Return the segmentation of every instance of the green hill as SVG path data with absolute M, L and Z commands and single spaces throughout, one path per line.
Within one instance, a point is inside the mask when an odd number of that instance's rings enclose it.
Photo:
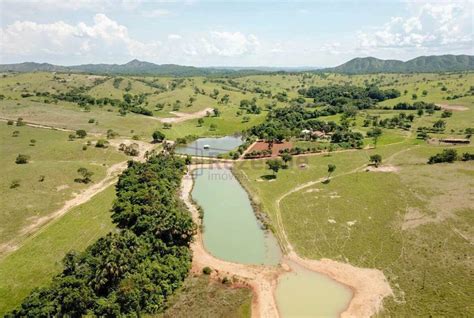
M 351 74 L 384 73 L 401 73 L 424 72 L 441 72 L 474 70 L 474 56 L 464 55 L 442 55 L 440 56 L 421 56 L 405 62 L 397 60 L 384 60 L 371 57 L 353 59 L 343 64 L 333 68 L 327 68 L 322 71 L 326 72 L 331 72 Z

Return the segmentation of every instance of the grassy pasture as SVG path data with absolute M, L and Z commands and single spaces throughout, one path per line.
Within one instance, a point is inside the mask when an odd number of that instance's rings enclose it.
M 296 186 L 325 177 L 328 162 L 336 164 L 335 178 L 329 183 L 310 186 L 287 196 L 281 202 L 282 219 L 289 239 L 300 255 L 316 259 L 324 257 L 350 263 L 355 265 L 382 269 L 390 281 L 396 297 L 387 300 L 384 314 L 395 316 L 440 314 L 452 317 L 474 311 L 468 295 L 472 293 L 472 280 L 467 279 L 472 267 L 472 249 L 468 238 L 472 239 L 472 214 L 474 210 L 472 193 L 474 170 L 473 162 L 460 162 L 452 164 L 426 165 L 428 156 L 441 151 L 442 147 L 406 145 L 407 143 L 381 147 L 375 150 L 334 154 L 330 157 L 316 156 L 307 160 L 310 167 L 303 172 L 296 167 L 281 171 L 275 181 L 260 181 L 261 176 L 268 173 L 264 167 L 258 168 L 247 163 L 240 167 L 245 174 L 240 178 L 251 191 L 275 225 L 276 199 Z M 380 153 L 386 159 L 394 155 L 389 162 L 400 169 L 397 173 L 358 172 L 344 175 L 347 171 L 367 162 L 362 153 Z M 473 147 L 461 147 L 458 152 L 473 151 Z
M 112 186 L 95 196 L 88 202 L 76 207 L 59 219 L 49 224 L 25 242 L 21 248 L 0 260 L 0 303 L 0 316 L 4 314 L 19 304 L 29 293 L 34 288 L 44 286 L 50 282 L 53 276 L 59 272 L 62 267 L 61 260 L 67 252 L 72 250 L 81 251 L 97 239 L 115 228 L 110 219 L 110 209 L 115 196 L 115 190 Z
M 250 290 L 245 288 L 233 288 L 221 283 L 210 280 L 208 276 L 204 275 L 198 277 L 190 276 L 185 280 L 184 285 L 181 289 L 170 301 L 169 307 L 164 314 L 156 316 L 161 318 L 176 317 L 197 317 L 201 318 L 214 317 L 246 318 L 251 316 L 251 304 L 252 294 Z
M 69 133 L 65 132 L 22 126 L 7 126 L 6 122 L 1 122 L 0 129 L 0 147 L 2 154 L 0 161 L 3 174 L 0 180 L 0 187 L 2 194 L 0 201 L 0 217 L 2 221 L 0 225 L 0 244 L 5 243 L 13 239 L 20 241 L 24 238 L 20 234 L 23 228 L 35 220 L 60 208 L 65 201 L 89 185 L 73 182 L 79 175 L 76 170 L 82 166 L 95 173 L 91 179 L 96 182 L 104 177 L 108 167 L 115 163 L 126 160 L 126 156 L 112 148 L 104 149 L 90 147 L 86 150 L 81 150 L 87 139 L 77 139 L 73 141 L 68 141 Z M 18 154 L 30 155 L 30 162 L 26 164 L 16 164 L 15 160 Z M 11 183 L 17 179 L 21 185 L 16 188 L 11 188 Z M 12 137 L 13 131 L 19 131 L 19 137 Z M 30 139 L 36 139 L 35 146 L 30 146 Z M 44 181 L 40 181 L 40 176 L 44 176 Z

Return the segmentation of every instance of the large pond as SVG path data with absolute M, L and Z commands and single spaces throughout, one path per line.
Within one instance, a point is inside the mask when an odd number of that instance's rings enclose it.
M 327 276 L 319 273 L 308 270 L 301 266 L 296 264 L 291 264 L 293 272 L 283 275 L 279 281 L 276 292 L 276 298 L 278 309 L 282 317 L 338 317 L 348 306 L 353 294 L 351 289 L 331 279 Z
M 274 237 L 270 234 L 263 231 L 254 213 L 247 194 L 229 169 L 218 168 L 210 169 L 197 169 L 193 172 L 195 180 L 192 197 L 204 210 L 203 226 L 204 224 L 203 237 L 204 245 L 209 252 L 216 257 L 228 261 L 247 264 L 261 264 L 274 265 L 278 264 L 281 257 L 280 249 Z
M 193 176 L 195 180 L 192 195 L 193 199 L 202 207 L 204 212 L 203 221 L 203 239 L 206 250 L 216 257 L 228 261 L 246 264 L 258 264 L 275 265 L 279 263 L 282 257 L 278 244 L 272 235 L 262 230 L 256 217 L 247 194 L 229 169 L 219 168 L 206 169 L 194 169 Z M 282 317 L 338 317 L 348 305 L 352 296 L 352 290 L 325 275 L 308 270 L 294 262 L 289 262 L 292 272 L 280 276 L 275 296 L 279 312 Z
M 184 146 L 180 146 L 176 147 L 176 152 L 182 154 L 186 154 L 194 156 L 212 157 L 216 157 L 220 154 L 226 153 L 235 149 L 243 143 L 241 136 L 225 136 L 227 137 L 211 138 L 200 138 Z

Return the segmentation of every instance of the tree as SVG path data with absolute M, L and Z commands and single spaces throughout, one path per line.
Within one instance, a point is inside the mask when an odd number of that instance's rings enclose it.
M 436 121 L 433 125 L 433 129 L 434 128 L 441 131 L 442 130 L 444 130 L 446 126 L 446 122 L 442 120 L 440 120 Z
M 74 180 L 75 182 L 84 183 L 86 184 L 92 181 L 91 178 L 94 173 L 88 170 L 87 168 L 82 167 L 77 170 L 77 171 L 81 176 L 83 178 L 77 178 Z
M 155 143 L 161 143 L 165 138 L 165 134 L 160 131 L 156 130 L 157 131 L 154 131 L 152 135 L 153 141 Z
M 186 165 L 190 165 L 192 162 L 192 157 L 189 155 L 187 155 L 185 159 L 185 163 Z
M 281 156 L 284 163 L 284 168 L 288 168 L 288 164 L 286 164 L 292 160 L 292 158 L 291 154 L 287 153 L 283 153 L 285 154 L 281 154 L 283 155 Z
M 79 129 L 81 130 L 76 130 L 76 133 L 77 137 L 82 139 L 86 137 L 87 136 L 87 132 L 85 130 Z
M 377 154 L 375 154 L 370 156 L 370 162 L 371 162 L 376 166 L 374 167 L 378 167 L 381 162 L 382 162 L 382 158 L 381 155 Z
M 418 109 L 417 114 L 420 118 L 424 113 L 423 109 Z
M 428 163 L 429 164 L 442 163 L 446 162 L 451 163 L 457 160 L 458 156 L 457 155 L 457 151 L 454 149 L 444 149 L 442 152 L 430 157 Z
M 378 128 L 379 127 L 375 127 L 373 128 L 367 132 L 367 136 L 370 137 L 372 137 L 374 145 L 375 149 L 378 141 L 378 139 L 382 134 L 382 129 Z
M 30 156 L 22 154 L 19 154 L 16 159 L 15 162 L 17 164 L 27 164 L 30 158 Z
M 202 126 L 204 123 L 204 119 L 203 118 L 199 118 L 198 121 L 198 126 L 201 127 L 202 127 Z
M 100 148 L 107 148 L 109 143 L 107 140 L 101 139 L 96 142 L 95 147 Z
M 336 165 L 332 164 L 328 164 L 328 171 L 327 169 L 328 173 L 327 180 L 328 180 L 330 176 L 336 169 Z
M 281 169 L 283 165 L 281 160 L 277 159 L 273 159 L 266 161 L 266 162 L 268 169 L 272 170 L 273 172 L 273 174 L 276 178 L 276 175 L 280 169 Z
M 217 108 L 215 108 L 213 109 L 214 117 L 219 117 L 221 113 L 219 109 Z

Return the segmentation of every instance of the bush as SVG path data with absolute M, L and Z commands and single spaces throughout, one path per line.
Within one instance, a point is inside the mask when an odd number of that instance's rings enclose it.
M 76 133 L 77 137 L 82 139 L 86 137 L 87 136 L 87 132 L 86 131 L 81 129 L 82 130 L 77 130 Z
M 209 275 L 212 273 L 212 269 L 210 267 L 206 266 L 207 267 L 204 267 L 202 271 L 204 273 L 202 274 Z
M 10 185 L 11 190 L 12 189 L 17 188 L 20 186 L 20 180 L 15 179 L 15 180 L 12 181 Z
M 109 142 L 103 139 L 101 139 L 96 142 L 95 147 L 100 148 L 107 148 L 109 143 Z
M 153 132 L 152 137 L 153 138 L 153 142 L 157 143 L 161 143 L 165 138 L 165 134 L 160 131 L 157 130 Z
M 30 158 L 30 156 L 22 154 L 19 154 L 16 159 L 15 162 L 17 164 L 27 164 Z
M 11 125 L 10 126 L 14 124 L 14 121 L 12 120 L 8 120 L 7 123 L 7 125 Z
M 474 160 L 474 154 L 468 153 L 463 153 L 462 157 L 461 158 L 462 161 L 467 161 Z
M 428 163 L 429 164 L 441 163 L 445 163 L 446 162 L 451 163 L 457 160 L 457 151 L 454 149 L 445 149 L 440 153 L 430 157 Z

